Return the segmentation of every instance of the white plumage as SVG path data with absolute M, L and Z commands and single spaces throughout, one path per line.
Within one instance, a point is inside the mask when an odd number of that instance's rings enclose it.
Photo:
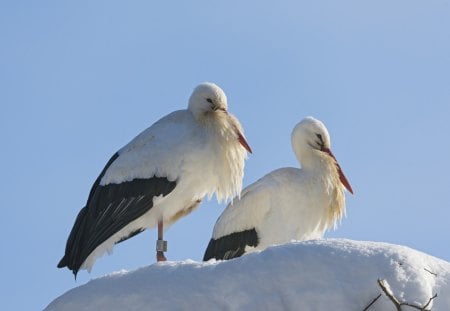
M 352 189 L 330 149 L 330 140 L 328 132 L 322 122 L 311 117 L 307 117 L 295 126 L 291 138 L 293 149 L 302 168 L 281 168 L 273 171 L 249 186 L 242 191 L 241 196 L 229 204 L 217 221 L 214 228 L 211 240 L 205 253 L 204 261 L 211 258 L 222 259 L 230 259 L 255 250 L 261 250 L 271 245 L 285 243 L 291 240 L 305 240 L 321 238 L 326 230 L 335 226 L 345 213 L 345 205 L 344 186 L 352 193 Z
M 227 111 L 227 99 L 224 93 L 217 85 L 210 83 L 203 83 L 196 88 L 189 99 L 188 109 L 176 111 L 162 118 L 140 134 L 115 154 L 108 163 L 92 187 L 86 206 L 80 212 L 67 242 L 66 253 L 58 267 L 66 266 L 76 274 L 79 269 L 90 269 L 97 258 L 107 251 L 111 250 L 114 245 L 146 229 L 159 225 L 161 230 L 192 211 L 206 195 L 210 198 L 214 193 L 219 201 L 231 199 L 241 191 L 244 165 L 244 161 L 250 148 L 245 140 L 239 121 Z

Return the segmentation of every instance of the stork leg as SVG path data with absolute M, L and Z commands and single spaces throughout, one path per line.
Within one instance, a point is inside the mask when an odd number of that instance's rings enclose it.
M 158 262 L 167 260 L 164 254 L 165 251 L 167 251 L 167 241 L 163 240 L 163 221 L 162 219 L 158 221 L 158 239 L 156 245 L 156 258 Z

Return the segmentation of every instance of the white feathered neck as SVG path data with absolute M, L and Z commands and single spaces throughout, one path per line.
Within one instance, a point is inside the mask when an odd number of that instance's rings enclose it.
M 203 117 L 198 119 L 198 122 L 207 129 L 212 138 L 211 141 L 212 154 L 215 158 L 214 160 L 215 164 L 214 168 L 216 176 L 216 189 L 214 189 L 218 202 L 227 201 L 240 194 L 242 187 L 242 183 L 244 166 L 244 162 L 247 157 L 247 152 L 239 142 L 238 137 L 238 133 L 243 134 L 241 125 L 235 117 L 226 111 L 206 113 Z M 209 199 L 213 194 L 209 193 Z
M 311 117 L 307 117 L 300 122 L 294 129 L 291 137 L 292 147 L 300 164 L 305 174 L 310 178 L 312 183 L 323 186 L 316 188 L 323 192 L 322 197 L 327 200 L 327 211 L 326 228 L 335 228 L 345 214 L 345 200 L 344 187 L 340 180 L 336 161 L 328 154 L 318 149 L 318 143 L 323 143 L 325 148 L 330 148 L 330 136 L 324 124 L 318 120 Z M 320 142 L 318 134 L 321 137 Z

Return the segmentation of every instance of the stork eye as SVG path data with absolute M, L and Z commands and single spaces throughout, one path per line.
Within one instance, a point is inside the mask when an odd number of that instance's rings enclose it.
M 214 101 L 210 98 L 207 98 L 206 100 L 207 102 L 212 104 L 213 102 Z
M 322 144 L 323 144 L 323 139 L 321 134 L 316 134 L 317 138 L 319 139 Z
M 321 134 L 316 134 L 316 138 L 317 137 L 319 141 L 316 142 L 317 144 L 320 148 L 322 150 L 325 146 L 323 139 Z

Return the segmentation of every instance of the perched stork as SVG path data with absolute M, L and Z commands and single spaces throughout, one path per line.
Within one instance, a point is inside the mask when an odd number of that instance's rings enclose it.
M 228 112 L 226 94 L 214 83 L 203 83 L 195 88 L 189 100 L 188 108 L 170 113 L 145 130 L 112 156 L 94 183 L 88 197 L 86 205 L 79 213 L 68 239 L 64 256 L 58 264 L 59 269 L 67 266 L 76 275 L 80 269 L 90 270 L 96 259 L 107 251 L 111 251 L 114 245 L 127 239 L 149 228 L 158 226 L 157 261 L 166 260 L 164 253 L 167 247 L 167 242 L 163 240 L 163 229 L 170 225 L 196 208 L 206 195 L 209 199 L 214 193 L 219 201 L 231 199 L 241 191 L 245 157 L 251 150 L 244 137 L 241 125 L 237 119 Z
M 273 171 L 244 189 L 241 196 L 228 205 L 215 224 L 212 237 L 204 255 L 204 260 L 214 259 L 231 259 L 252 251 L 264 249 L 271 245 L 285 243 L 293 239 L 298 240 L 305 240 L 321 238 L 326 230 L 335 225 L 345 213 L 345 204 L 344 187 L 353 194 L 352 188 L 349 183 L 330 149 L 330 138 L 327 130 L 323 123 L 311 117 L 307 117 L 295 126 L 291 136 L 292 147 L 302 168 L 281 168 Z

